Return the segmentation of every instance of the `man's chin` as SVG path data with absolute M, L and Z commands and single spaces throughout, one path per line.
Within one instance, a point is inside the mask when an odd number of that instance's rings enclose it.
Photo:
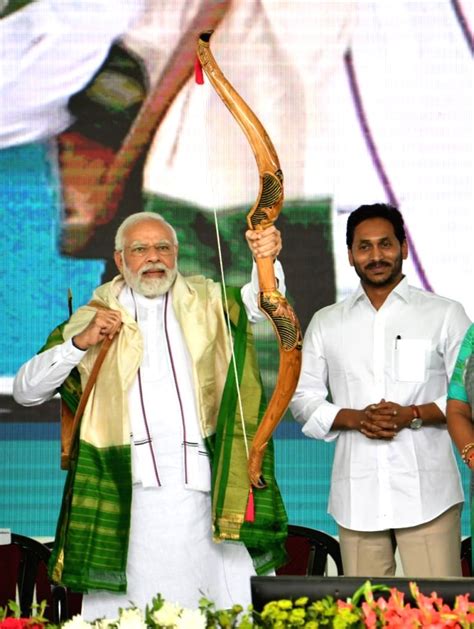
M 383 287 L 393 285 L 396 281 L 396 277 L 393 276 L 393 274 L 386 276 L 376 277 L 378 276 L 372 277 L 365 275 L 362 281 L 367 285 L 374 287 Z
M 133 273 L 124 265 L 122 272 L 125 281 L 130 287 L 134 291 L 139 294 L 148 298 L 154 298 L 167 293 L 174 283 L 177 276 L 177 271 L 176 267 L 167 271 L 164 277 L 159 277 L 151 278 Z
M 175 278 L 145 279 L 142 278 L 139 282 L 135 290 L 140 294 L 146 297 L 150 298 L 154 298 L 162 295 L 168 292 L 174 282 Z

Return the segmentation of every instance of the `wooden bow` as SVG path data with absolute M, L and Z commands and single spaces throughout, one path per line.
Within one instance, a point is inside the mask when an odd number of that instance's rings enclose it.
M 264 415 L 256 432 L 250 448 L 248 464 L 248 472 L 251 484 L 258 489 L 266 486 L 261 473 L 263 459 L 268 441 L 286 411 L 297 384 L 301 366 L 301 356 L 302 340 L 301 330 L 296 314 L 284 296 L 278 291 L 272 258 L 256 258 L 260 291 L 259 296 L 259 308 L 268 317 L 271 322 L 279 343 L 280 361 L 276 385 Z M 246 218 L 248 227 L 253 230 L 262 230 L 272 225 L 278 217 L 283 204 L 283 175 L 275 149 L 262 124 L 225 77 L 216 62 L 210 50 L 210 41 L 213 31 L 205 31 L 199 38 L 197 48 L 197 56 L 204 72 L 220 97 L 240 126 L 249 141 L 256 159 L 260 181 L 258 197 Z

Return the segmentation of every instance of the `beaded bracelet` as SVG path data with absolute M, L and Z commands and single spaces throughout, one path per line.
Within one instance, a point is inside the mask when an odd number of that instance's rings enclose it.
M 474 442 L 470 442 L 464 446 L 461 452 L 461 457 L 466 464 L 469 464 L 470 456 L 468 456 L 469 451 L 473 449 L 474 449 Z

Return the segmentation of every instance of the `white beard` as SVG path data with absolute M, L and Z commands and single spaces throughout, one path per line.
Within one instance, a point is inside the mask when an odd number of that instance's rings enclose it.
M 137 293 L 149 298 L 153 298 L 164 294 L 169 291 L 175 280 L 177 275 L 177 265 L 170 269 L 161 263 L 149 264 L 144 267 L 138 272 L 134 273 L 128 268 L 123 257 L 123 265 L 122 274 L 127 284 Z M 152 269 L 164 271 L 165 275 L 163 278 L 143 279 L 144 272 Z

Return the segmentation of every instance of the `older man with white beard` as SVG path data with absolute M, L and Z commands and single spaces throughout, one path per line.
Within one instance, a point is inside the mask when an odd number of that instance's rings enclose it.
M 114 259 L 121 274 L 95 290 L 92 303 L 81 308 L 52 334 L 42 351 L 22 366 L 14 381 L 14 398 L 23 405 L 41 404 L 58 392 L 73 412 L 105 338 L 114 338 L 82 417 L 76 458 L 68 474 L 50 567 L 51 577 L 77 591 L 90 592 L 83 598 L 85 618 L 112 617 L 130 601 L 143 608 L 159 592 L 167 599 L 194 608 L 203 594 L 221 607 L 250 602 L 249 577 L 255 573 L 249 550 L 256 565 L 262 568 L 263 556 L 270 571 L 281 559 L 276 551 L 263 548 L 262 555 L 241 543 L 214 543 L 212 538 L 210 446 L 220 417 L 230 421 L 224 399 L 229 383 L 230 348 L 220 285 L 201 276 L 184 278 L 177 270 L 178 241 L 174 229 L 158 214 L 143 212 L 130 215 L 117 230 Z M 257 306 L 258 284 L 254 269 L 251 283 L 242 288 L 229 304 L 228 315 L 235 329 L 242 327 L 243 315 L 250 324 L 263 318 Z M 246 237 L 253 257 L 276 257 L 282 247 L 279 231 L 272 227 L 259 233 L 247 232 Z M 243 396 L 243 404 L 255 404 L 261 384 L 250 350 L 242 361 L 244 387 L 254 387 Z M 280 264 L 274 263 L 282 292 L 284 279 Z M 244 346 L 248 346 L 248 333 L 244 332 Z
M 144 213 L 130 215 L 128 220 L 124 221 L 117 231 L 115 243 L 115 262 L 125 281 L 131 289 L 146 297 L 151 298 L 164 294 L 170 289 L 175 280 L 177 274 L 176 257 L 178 242 L 175 230 L 172 226 L 159 220 L 150 220 L 149 216 L 158 217 L 156 214 Z M 150 239 L 155 241 L 153 245 L 144 244 Z M 127 232 L 127 245 L 125 245 L 125 232 Z

